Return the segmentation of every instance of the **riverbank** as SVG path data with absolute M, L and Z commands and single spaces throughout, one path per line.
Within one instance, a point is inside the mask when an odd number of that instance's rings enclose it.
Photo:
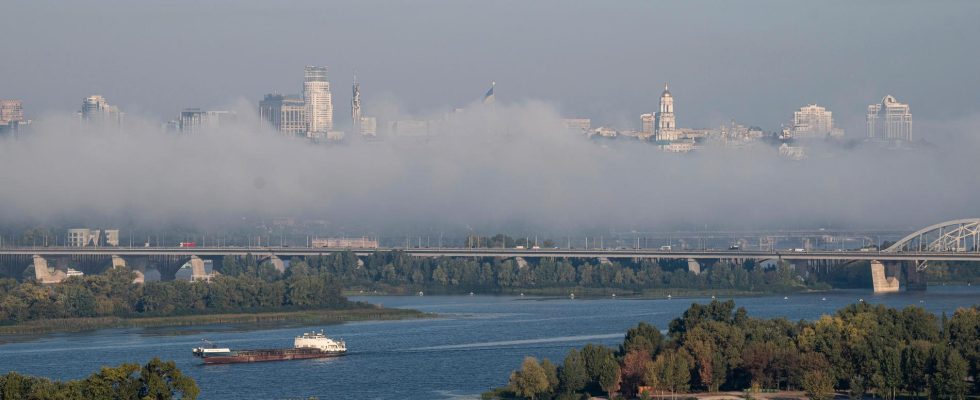
M 38 335 L 0 345 L 0 368 L 62 380 L 84 378 L 84 371 L 96 371 L 103 366 L 156 358 L 176 360 L 178 367 L 196 380 L 207 400 L 240 400 L 245 392 L 249 398 L 392 399 L 413 400 L 478 398 L 487 388 L 503 386 L 526 354 L 560 363 L 571 348 L 580 348 L 590 343 L 618 348 L 626 331 L 642 321 L 664 330 L 694 302 L 703 304 L 711 297 L 685 300 L 627 299 L 570 300 L 567 296 L 546 300 L 530 296 L 524 301 L 511 296 L 435 296 L 428 293 L 424 296 L 353 296 L 349 300 L 383 304 L 387 308 L 412 309 L 439 314 L 439 317 L 382 322 L 361 322 L 330 325 L 286 326 L 270 322 L 265 327 L 246 325 L 239 327 L 221 325 L 168 328 L 107 329 L 92 332 Z M 870 289 L 832 291 L 825 293 L 736 298 L 736 307 L 745 307 L 752 317 L 815 321 L 863 298 L 867 303 L 902 309 L 910 305 L 921 306 L 939 318 L 943 312 L 950 316 L 956 309 L 979 303 L 980 286 L 935 288 L 925 292 L 873 295 Z M 232 366 L 204 366 L 188 352 L 205 338 L 221 346 L 236 348 L 289 347 L 295 334 L 323 327 L 327 336 L 346 340 L 351 355 L 340 359 L 244 364 Z M 338 379 L 314 379 L 310 377 L 334 377 Z
M 302 325 L 374 320 L 391 320 L 431 318 L 434 314 L 408 309 L 367 307 L 363 308 L 332 310 L 308 310 L 273 312 L 205 314 L 157 317 L 102 317 L 49 319 L 25 322 L 20 324 L 0 326 L 0 335 L 16 335 L 56 333 L 90 331 L 102 329 L 124 328 L 175 327 L 220 324 L 240 325 L 253 324 L 291 324 Z
M 806 293 L 815 293 L 828 292 L 834 289 L 818 289 L 803 287 L 796 287 L 781 291 L 759 291 L 728 289 L 709 289 L 665 288 L 637 290 L 606 288 L 559 287 L 555 288 L 530 288 L 489 291 L 441 290 L 437 288 L 424 289 L 400 287 L 394 287 L 377 290 L 349 289 L 344 291 L 344 296 L 410 296 L 417 295 L 420 291 L 427 295 L 476 295 L 524 296 L 547 297 L 570 297 L 573 293 L 576 298 L 588 299 L 612 297 L 629 299 L 700 298 L 713 297 L 733 298 Z

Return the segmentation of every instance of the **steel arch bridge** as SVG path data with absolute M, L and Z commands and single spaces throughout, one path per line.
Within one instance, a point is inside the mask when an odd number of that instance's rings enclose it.
M 906 236 L 882 251 L 891 253 L 912 252 L 924 253 L 929 252 L 965 253 L 970 252 L 976 253 L 980 252 L 980 218 L 968 218 L 943 222 L 923 228 Z M 927 261 L 917 261 L 916 269 L 922 272 L 927 266 Z

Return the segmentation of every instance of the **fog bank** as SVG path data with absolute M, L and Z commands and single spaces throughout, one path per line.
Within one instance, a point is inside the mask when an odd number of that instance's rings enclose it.
M 563 128 L 557 105 L 536 101 L 490 105 L 474 104 L 455 114 L 416 116 L 444 121 L 426 137 L 385 137 L 375 142 L 352 137 L 340 144 L 314 144 L 284 137 L 262 126 L 248 103 L 239 102 L 237 122 L 217 130 L 182 135 L 163 132 L 156 123 L 128 115 L 123 129 L 87 124 L 69 116 L 44 119 L 33 126 L 30 134 L 0 139 L 0 222 L 32 220 L 51 223 L 67 219 L 105 227 L 106 221 L 151 226 L 164 223 L 206 226 L 237 220 L 285 217 L 325 220 L 329 229 L 350 234 L 385 231 L 450 230 L 512 230 L 571 231 L 584 229 L 655 230 L 703 227 L 737 229 L 784 227 L 916 227 L 943 220 L 977 215 L 980 184 L 975 165 L 980 119 L 972 118 L 946 124 L 918 123 L 917 136 L 928 136 L 934 146 L 914 150 L 888 151 L 862 145 L 851 149 L 810 142 L 810 159 L 796 163 L 779 157 L 775 148 L 767 145 L 735 149 L 712 144 L 690 155 L 663 153 L 651 144 L 630 140 L 591 140 Z

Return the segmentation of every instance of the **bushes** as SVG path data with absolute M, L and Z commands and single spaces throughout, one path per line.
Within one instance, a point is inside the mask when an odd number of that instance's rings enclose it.
M 281 277 L 277 272 L 273 275 L 261 268 L 248 268 L 237 276 L 219 275 L 210 282 L 191 282 L 181 281 L 133 283 L 134 274 L 124 268 L 111 269 L 102 274 L 69 278 L 59 284 L 48 285 L 26 282 L 12 286 L 0 283 L 5 289 L 0 294 L 0 325 L 57 318 L 159 316 L 248 311 L 274 311 L 284 309 L 347 308 L 354 306 L 341 295 L 341 287 L 331 274 L 315 269 L 300 266 Z
M 571 349 L 558 371 L 558 391 L 551 397 L 535 393 L 535 398 L 566 398 L 612 392 L 635 397 L 640 386 L 648 386 L 660 394 L 723 390 L 772 389 L 803 390 L 813 399 L 830 399 L 838 389 L 857 399 L 869 392 L 886 399 L 895 399 L 902 390 L 913 395 L 927 394 L 931 398 L 964 398 L 968 393 L 976 394 L 978 355 L 980 346 L 980 307 L 957 310 L 950 319 L 939 322 L 933 315 L 915 306 L 899 310 L 861 303 L 845 307 L 832 316 L 825 316 L 818 320 L 792 323 L 783 319 L 753 319 L 731 302 L 714 301 L 706 305 L 693 304 L 683 315 L 670 323 L 669 339 L 661 343 L 658 329 L 644 323 L 630 329 L 618 353 L 609 348 L 588 344 L 580 351 Z M 529 397 L 512 386 L 491 395 L 501 398 L 508 396 Z
M 15 372 L 9 372 L 5 375 L 0 376 L 0 399 L 59 399 L 63 398 L 112 399 L 131 399 L 144 398 L 164 400 L 173 399 L 182 399 L 191 400 L 196 399 L 200 391 L 194 380 L 182 374 L 172 361 L 165 362 L 155 358 L 141 367 L 135 364 L 123 364 L 117 367 L 106 367 L 84 379 L 67 381 L 53 381 L 46 378 L 21 375 Z

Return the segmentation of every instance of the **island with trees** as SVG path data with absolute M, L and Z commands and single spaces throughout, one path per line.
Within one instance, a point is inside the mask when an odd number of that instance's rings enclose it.
M 627 399 L 660 397 L 687 398 L 703 393 L 734 392 L 747 399 L 760 392 L 786 391 L 784 398 L 832 399 L 837 394 L 851 397 L 957 399 L 980 394 L 980 306 L 959 309 L 950 316 L 937 317 L 921 308 L 912 306 L 901 310 L 863 303 L 848 306 L 814 321 L 792 322 L 782 318 L 760 319 L 749 317 L 743 308 L 736 309 L 733 301 L 713 301 L 706 305 L 694 304 L 679 317 L 670 322 L 666 335 L 654 326 L 642 323 L 627 331 L 623 342 L 617 349 L 591 344 L 569 351 L 561 363 L 527 357 L 511 375 L 506 386 L 483 394 L 483 399 L 583 399 L 593 395 Z
M 390 309 L 366 303 L 350 301 L 344 296 L 338 279 L 323 269 L 295 266 L 281 274 L 269 265 L 253 265 L 244 268 L 236 274 L 218 275 L 207 281 L 188 282 L 180 280 L 134 283 L 134 273 L 125 268 L 113 268 L 99 274 L 68 278 L 58 284 L 48 285 L 31 280 L 20 282 L 13 279 L 0 279 L 0 334 L 93 329 L 110 327 L 186 325 L 216 323 L 244 323 L 269 322 L 320 323 L 372 319 L 424 318 L 427 314 L 412 310 Z

